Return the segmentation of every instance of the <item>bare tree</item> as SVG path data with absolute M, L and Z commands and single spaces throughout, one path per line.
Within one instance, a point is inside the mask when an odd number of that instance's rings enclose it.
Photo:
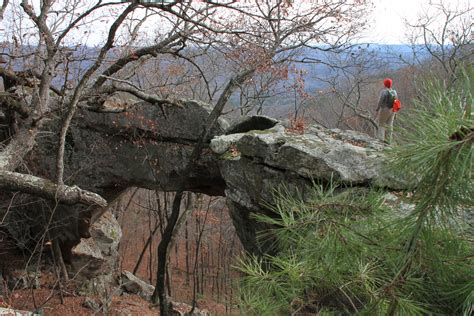
M 233 61 L 238 71 L 231 77 L 219 97 L 211 113 L 198 143 L 194 148 L 183 175 L 190 173 L 195 167 L 195 163 L 200 155 L 205 141 L 233 92 L 251 78 L 255 73 L 276 63 L 280 63 L 288 60 L 292 50 L 310 45 L 313 41 L 321 43 L 332 43 L 331 48 L 338 48 L 345 43 L 342 39 L 347 40 L 356 28 L 345 20 L 354 14 L 358 15 L 362 13 L 353 7 L 350 10 L 347 2 L 335 2 L 331 4 L 326 3 L 321 6 L 312 6 L 307 9 L 300 7 L 294 7 L 290 1 L 269 1 L 252 3 L 252 7 L 238 6 L 233 7 L 220 5 L 224 8 L 236 11 L 239 29 L 230 33 L 227 29 L 216 29 L 215 25 L 222 25 L 222 23 L 211 19 L 211 26 L 205 26 L 205 31 L 213 33 L 214 47 L 223 52 L 234 56 Z M 175 231 L 174 229 L 180 213 L 181 201 L 184 191 L 184 182 L 180 181 L 169 220 L 158 249 L 158 267 L 156 288 L 152 298 L 154 302 L 160 301 L 160 314 L 168 315 L 168 300 L 165 289 L 165 274 L 170 242 Z M 345 21 L 338 27 L 333 26 L 339 21 Z M 204 23 L 198 23 L 201 28 Z
M 432 69 L 432 73 L 438 70 L 441 78 L 445 78 L 451 82 L 456 79 L 457 72 L 460 66 L 466 63 L 472 62 L 472 47 L 473 43 L 472 30 L 472 16 L 474 12 L 474 8 L 471 2 L 452 1 L 444 0 L 439 0 L 435 1 L 431 1 L 429 6 L 425 8 L 419 16 L 416 22 L 412 21 L 406 21 L 411 29 L 408 37 L 412 44 L 414 57 L 413 59 L 417 66 L 425 65 L 425 69 Z M 414 61 L 406 61 L 411 65 Z M 432 65 L 426 68 L 427 63 Z M 427 52 L 429 59 L 425 58 Z
M 167 107 L 181 105 L 183 95 L 203 97 L 213 108 L 184 169 L 176 180 L 177 190 L 172 209 L 158 249 L 157 285 L 153 300 L 160 300 L 161 315 L 168 315 L 168 301 L 165 286 L 166 265 L 181 207 L 181 201 L 185 188 L 184 178 L 195 169 L 196 163 L 208 141 L 209 135 L 232 95 L 239 89 L 245 90 L 244 86 L 253 84 L 250 79 L 274 72 L 281 65 L 290 64 L 299 48 L 327 51 L 337 51 L 346 48 L 348 41 L 363 27 L 366 1 L 354 0 L 338 0 L 310 3 L 285 0 L 246 1 L 216 1 L 196 2 L 172 1 L 157 3 L 98 1 L 92 4 L 81 1 L 62 1 L 44 0 L 39 3 L 23 0 L 20 4 L 3 1 L 2 12 L 11 25 L 11 45 L 2 53 L 8 64 L 0 69 L 6 91 L 0 96 L 0 109 L 10 126 L 11 137 L 4 141 L 0 154 L 0 188 L 11 191 L 19 191 L 43 197 L 58 203 L 80 203 L 98 208 L 107 207 L 107 201 L 99 195 L 65 183 L 65 152 L 67 135 L 78 108 L 99 112 L 112 111 L 107 105 L 111 97 L 119 93 L 126 93 L 160 107 L 165 115 Z M 25 157 L 37 143 L 38 136 L 48 125 L 59 120 L 54 175 L 49 178 L 32 175 L 18 169 Z M 220 55 L 226 64 L 224 74 L 220 77 L 206 70 L 200 56 L 210 56 L 210 54 Z M 143 76 L 153 65 L 170 57 L 178 62 L 166 66 L 168 74 L 159 80 L 154 76 Z M 96 28 L 104 33 L 97 48 L 89 49 L 82 44 L 86 39 L 95 40 L 89 28 Z M 139 30 L 152 30 L 152 25 L 161 25 L 151 39 Z M 263 84 L 256 88 L 254 95 L 263 95 L 268 86 Z
M 317 76 L 318 81 L 325 84 L 325 87 L 320 89 L 315 96 L 316 104 L 312 106 L 310 115 L 315 116 L 323 117 L 326 124 L 339 128 L 346 128 L 368 132 L 377 128 L 377 123 L 374 116 L 375 102 L 378 97 L 379 88 L 378 78 L 381 72 L 390 72 L 389 63 L 384 60 L 384 56 L 375 48 L 370 47 L 370 45 L 359 45 L 354 47 L 342 54 L 329 54 L 326 58 L 328 61 L 327 71 L 323 77 Z

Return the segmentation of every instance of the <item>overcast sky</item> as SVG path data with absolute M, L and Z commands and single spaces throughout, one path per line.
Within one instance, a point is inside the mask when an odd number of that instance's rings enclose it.
M 413 23 L 417 21 L 417 17 L 425 11 L 429 10 L 431 2 L 437 3 L 441 0 L 372 0 L 375 6 L 373 12 L 370 14 L 367 29 L 363 34 L 362 42 L 366 42 L 391 44 L 408 43 L 407 33 L 408 28 L 405 22 L 406 19 Z M 472 0 L 443 0 L 443 2 L 455 7 L 458 6 L 466 7 Z M 88 44 L 98 44 L 93 42 L 99 42 L 101 38 L 100 33 L 105 34 L 106 29 L 104 27 L 104 31 L 95 30 L 95 36 L 88 36 Z M 4 40 L 3 26 L 0 21 L 0 41 Z M 294 0 L 297 1 L 304 1 L 302 0 Z
M 367 41 L 377 43 L 407 43 L 406 33 L 408 30 L 405 19 L 413 23 L 417 21 L 419 15 L 430 8 L 430 3 L 439 3 L 440 0 L 373 0 L 375 7 L 369 24 L 369 28 L 365 33 Z M 466 7 L 471 0 L 445 0 L 442 2 L 449 4 L 450 7 Z M 472 7 L 472 2 L 470 6 Z

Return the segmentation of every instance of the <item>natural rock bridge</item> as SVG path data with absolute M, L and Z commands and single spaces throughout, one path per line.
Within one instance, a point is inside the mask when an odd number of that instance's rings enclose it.
M 262 228 L 249 217 L 251 213 L 268 212 L 267 205 L 272 202 L 274 189 L 283 184 L 287 189 L 304 195 L 305 189 L 315 181 L 327 182 L 333 180 L 351 186 L 374 186 L 395 188 L 399 186 L 398 182 L 383 170 L 381 155 L 382 143 L 361 133 L 326 129 L 316 126 L 311 127 L 303 134 L 297 134 L 287 130 L 279 121 L 264 117 L 247 118 L 231 126 L 224 120 L 220 120 L 208 140 L 210 147 L 204 150 L 197 167 L 190 175 L 182 174 L 189 156 L 201 133 L 210 110 L 206 105 L 195 101 L 187 101 L 180 107 L 169 108 L 165 114 L 160 108 L 144 102 L 138 103 L 122 113 L 97 113 L 84 110 L 79 113 L 67 137 L 65 161 L 67 181 L 99 194 L 110 202 L 131 186 L 168 191 L 176 191 L 176 178 L 185 177 L 186 190 L 227 197 L 232 219 L 242 243 L 248 251 L 262 252 L 255 240 L 256 232 Z M 65 259 L 70 260 L 70 249 L 74 247 L 75 254 L 88 253 L 85 257 L 77 256 L 72 260 L 96 260 L 92 274 L 109 269 L 106 258 L 114 252 L 120 237 L 120 229 L 112 216 L 99 209 L 58 205 L 53 216 L 67 223 L 51 232 L 60 238 Z M 28 167 L 38 173 L 49 177 L 54 174 L 54 160 L 50 158 L 56 143 L 53 126 L 50 133 L 45 132 L 40 138 L 37 146 L 29 156 Z M 28 234 L 34 236 L 34 226 L 14 224 L 21 222 L 12 214 L 10 230 L 13 234 L 25 234 L 24 227 L 30 227 Z M 36 224 L 41 223 L 34 214 L 39 209 L 37 203 L 29 206 L 16 206 L 16 214 L 21 214 L 21 210 L 26 211 Z

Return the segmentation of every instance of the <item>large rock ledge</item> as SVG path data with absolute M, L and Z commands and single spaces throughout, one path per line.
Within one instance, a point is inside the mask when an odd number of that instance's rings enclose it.
M 255 240 L 256 233 L 264 228 L 250 217 L 251 213 L 268 213 L 268 205 L 273 203 L 275 190 L 283 185 L 287 191 L 304 196 L 313 182 L 326 183 L 332 181 L 349 186 L 372 186 L 393 189 L 403 188 L 403 182 L 385 170 L 383 159 L 383 143 L 367 135 L 353 131 L 343 131 L 336 129 L 328 129 L 318 126 L 313 126 L 307 129 L 304 134 L 296 134 L 279 123 L 271 128 L 264 130 L 252 130 L 241 133 L 217 136 L 212 139 L 210 147 L 219 157 L 219 167 L 227 188 L 225 192 L 228 199 L 230 211 L 239 236 L 247 251 L 259 253 L 265 250 L 265 245 L 258 246 Z
M 304 196 L 314 182 L 328 183 L 333 180 L 348 186 L 373 186 L 391 189 L 403 188 L 401 182 L 387 172 L 383 164 L 383 143 L 364 134 L 351 131 L 331 130 L 316 126 L 309 127 L 304 134 L 295 133 L 274 119 L 262 116 L 247 117 L 232 125 L 221 118 L 209 136 L 211 150 L 204 150 L 192 174 L 184 174 L 188 160 L 209 115 L 210 109 L 207 105 L 194 101 L 187 101 L 180 106 L 167 109 L 166 115 L 158 107 L 139 101 L 124 113 L 94 113 L 80 109 L 66 138 L 65 177 L 69 183 L 99 194 L 110 203 L 125 190 L 131 186 L 168 191 L 176 190 L 177 179 L 183 179 L 187 191 L 227 196 L 231 216 L 242 243 L 247 250 L 257 253 L 267 251 L 265 245 L 257 244 L 255 235 L 266 227 L 252 219 L 251 214 L 269 212 L 268 205 L 273 203 L 275 189 L 284 185 L 287 191 Z M 119 228 L 111 216 L 104 216 L 98 221 L 103 230 L 89 226 L 106 210 L 87 208 L 80 205 L 70 206 L 62 204 L 56 207 L 52 223 L 55 229 L 50 232 L 53 239 L 59 241 L 64 260 L 76 267 L 88 266 L 82 273 L 89 279 L 109 273 L 116 257 L 116 245 L 119 241 Z M 5 222 L 10 233 L 20 245 L 34 244 L 38 241 L 32 238 L 23 241 L 24 236 L 40 236 L 47 224 L 43 213 L 50 205 L 31 197 L 23 195 L 16 199 Z M 29 171 L 53 179 L 55 172 L 55 161 L 51 155 L 57 144 L 57 126 L 52 122 L 26 161 Z M 0 202 L 10 203 L 13 193 L 0 191 Z M 0 209 L 0 218 L 4 215 Z
M 176 191 L 177 179 L 183 179 L 186 190 L 218 196 L 224 195 L 224 184 L 214 154 L 206 150 L 197 162 L 197 167 L 191 174 L 183 174 L 190 155 L 204 128 L 211 109 L 208 105 L 197 101 L 189 100 L 178 106 L 169 106 L 164 113 L 160 107 L 144 102 L 137 102 L 124 112 L 95 113 L 79 108 L 66 138 L 65 153 L 65 180 L 68 185 L 76 185 L 81 188 L 99 194 L 106 199 L 109 205 L 129 187 L 137 187 L 167 191 Z M 91 279 L 98 275 L 110 275 L 116 255 L 116 248 L 120 238 L 120 228 L 114 219 L 105 209 L 55 203 L 41 200 L 33 196 L 0 190 L 0 218 L 4 219 L 3 223 L 19 247 L 33 249 L 49 225 L 48 235 L 59 243 L 65 262 L 72 265 L 74 272 L 81 271 L 83 277 Z M 59 121 L 51 120 L 44 127 L 35 147 L 27 157 L 24 168 L 37 175 L 50 179 L 54 179 L 56 165 L 55 160 Z M 220 118 L 217 125 L 211 130 L 208 141 L 214 136 L 223 134 L 230 124 Z M 55 209 L 51 219 L 49 209 Z

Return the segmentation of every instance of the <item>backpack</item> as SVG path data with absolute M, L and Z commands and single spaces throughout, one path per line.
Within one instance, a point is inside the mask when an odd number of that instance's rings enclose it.
M 397 98 L 395 90 L 391 89 L 388 89 L 389 102 L 387 103 L 392 105 L 392 110 L 393 112 L 397 112 L 399 111 L 401 107 L 401 103 L 399 99 Z

